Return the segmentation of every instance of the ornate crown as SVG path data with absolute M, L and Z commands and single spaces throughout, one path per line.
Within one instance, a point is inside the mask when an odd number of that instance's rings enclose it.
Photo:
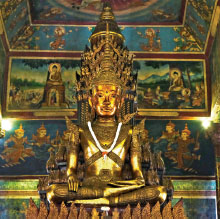
M 167 122 L 167 126 L 172 126 L 170 127 L 175 128 L 175 124 L 170 121 L 169 122 L 168 124 Z
M 188 128 L 187 122 L 185 125 L 185 129 L 183 130 L 182 131 L 183 134 L 184 132 L 188 134 L 189 136 L 191 133 L 191 132 Z
M 46 130 L 46 129 L 43 123 L 42 123 L 41 127 L 37 129 L 37 131 Z
M 95 29 L 90 38 L 91 47 L 90 49 L 87 45 L 81 59 L 81 70 L 80 74 L 76 73 L 77 83 L 77 91 L 86 91 L 90 90 L 94 85 L 99 84 L 114 84 L 120 86 L 124 90 L 135 90 L 136 86 L 137 75 L 132 74 L 133 55 L 129 53 L 128 49 L 123 45 L 124 39 L 116 22 L 111 8 L 108 3 L 104 3 L 103 11 L 100 16 L 100 20 L 95 28 Z
M 24 130 L 22 126 L 22 125 L 21 123 L 19 129 L 17 129 L 16 128 L 15 133 L 20 132 L 24 132 Z

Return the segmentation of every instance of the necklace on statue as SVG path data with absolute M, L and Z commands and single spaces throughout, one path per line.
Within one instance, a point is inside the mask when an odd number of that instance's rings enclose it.
M 122 122 L 119 123 L 117 129 L 115 137 L 113 142 L 109 149 L 104 149 L 99 142 L 92 128 L 90 120 L 88 123 L 88 127 L 91 134 L 96 144 L 96 145 L 101 152 L 104 159 L 105 161 L 107 158 L 107 154 L 112 151 L 115 146 L 119 136 L 122 124 Z

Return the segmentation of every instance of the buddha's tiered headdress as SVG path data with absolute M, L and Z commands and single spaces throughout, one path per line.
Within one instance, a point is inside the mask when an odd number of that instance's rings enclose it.
M 76 73 L 77 85 L 77 91 L 78 109 L 79 113 L 83 113 L 84 110 L 82 108 L 81 103 L 86 102 L 91 90 L 95 85 L 100 84 L 113 84 L 121 87 L 127 101 L 134 98 L 136 94 L 136 86 L 137 74 L 132 74 L 133 55 L 129 53 L 128 49 L 124 45 L 124 37 L 121 33 L 120 29 L 116 23 L 114 15 L 110 6 L 108 3 L 105 3 L 102 12 L 100 16 L 100 20 L 97 24 L 92 34 L 89 39 L 91 47 L 86 46 L 85 50 L 82 55 L 81 62 L 81 73 Z M 131 110 L 126 110 L 125 114 L 133 112 Z

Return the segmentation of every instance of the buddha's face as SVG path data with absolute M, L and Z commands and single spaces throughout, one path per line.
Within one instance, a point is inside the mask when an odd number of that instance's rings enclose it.
M 90 99 L 92 103 L 91 103 L 95 109 L 97 115 L 100 116 L 114 116 L 118 107 L 119 107 L 120 101 L 120 90 L 117 86 L 108 84 L 104 84 L 102 85 L 98 85 L 93 88 L 92 97 L 91 99 Z

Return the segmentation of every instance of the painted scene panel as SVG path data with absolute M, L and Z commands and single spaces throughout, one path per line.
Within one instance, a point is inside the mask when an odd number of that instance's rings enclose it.
M 78 71 L 80 62 L 79 60 L 62 59 L 16 59 L 12 58 L 10 64 L 10 68 L 7 92 L 7 111 L 19 112 L 24 111 L 56 111 L 65 110 L 76 109 L 75 88 L 75 71 Z
M 140 110 L 147 111 L 157 110 L 158 111 L 173 111 L 205 111 L 207 108 L 207 94 L 206 79 L 205 64 L 201 61 L 162 61 L 140 60 L 136 60 L 134 63 L 134 70 L 138 71 L 138 86 L 137 90 L 138 96 L 138 107 Z

